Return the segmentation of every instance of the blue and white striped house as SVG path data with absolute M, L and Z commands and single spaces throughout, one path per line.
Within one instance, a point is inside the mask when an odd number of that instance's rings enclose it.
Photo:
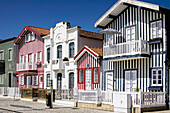
M 104 29 L 101 31 L 104 35 L 103 46 L 103 74 L 102 89 L 107 91 L 111 90 L 115 90 L 129 92 L 133 92 L 138 89 L 142 92 L 148 92 L 150 91 L 155 92 L 159 91 L 160 92 L 166 92 L 168 85 L 167 86 L 168 80 L 167 81 L 168 71 L 168 59 L 170 55 L 168 55 L 170 51 L 170 44 L 168 45 L 170 38 L 169 34 L 170 28 L 170 20 L 168 16 L 170 12 L 170 10 L 159 6 L 154 4 L 133 0 L 119 0 L 95 23 L 95 27 Z

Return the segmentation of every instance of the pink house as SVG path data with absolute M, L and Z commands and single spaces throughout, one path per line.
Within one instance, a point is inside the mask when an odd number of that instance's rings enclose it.
M 14 42 L 18 47 L 18 62 L 16 65 L 16 73 L 18 73 L 18 87 L 23 88 L 44 88 L 44 65 L 43 67 L 44 60 L 43 62 L 44 56 L 44 40 L 42 37 L 50 34 L 50 31 L 51 30 L 42 28 L 30 26 L 25 26 L 24 28 L 17 38 Z

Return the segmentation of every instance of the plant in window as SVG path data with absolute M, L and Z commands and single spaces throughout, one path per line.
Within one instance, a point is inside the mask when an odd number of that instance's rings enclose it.
M 64 57 L 63 61 L 68 61 L 70 60 L 66 57 Z
M 118 91 L 117 87 L 116 89 L 115 87 L 114 91 Z
M 136 87 L 135 92 L 139 92 L 140 90 L 141 89 L 137 88 Z

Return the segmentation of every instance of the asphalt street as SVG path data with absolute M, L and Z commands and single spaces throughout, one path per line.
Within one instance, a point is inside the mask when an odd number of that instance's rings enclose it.
M 17 113 L 112 113 L 114 112 L 105 111 L 90 109 L 78 108 L 72 107 L 68 107 L 60 105 L 54 105 L 53 108 L 48 108 L 45 103 L 31 102 L 29 101 L 17 100 L 5 98 L 1 98 L 0 96 L 0 113 L 12 113 L 10 112 Z

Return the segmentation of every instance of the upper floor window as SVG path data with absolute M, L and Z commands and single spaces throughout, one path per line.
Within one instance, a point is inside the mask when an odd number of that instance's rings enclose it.
M 62 58 L 62 45 L 58 45 L 60 46 L 57 46 L 57 58 Z
M 152 69 L 152 86 L 162 86 L 162 69 Z
M 71 42 L 69 45 L 69 57 L 72 58 L 74 57 L 74 42 Z
M 132 27 L 127 27 L 126 30 L 126 41 L 128 42 L 136 40 L 135 39 L 136 32 L 135 31 L 135 26 L 130 26 Z
M 42 52 L 39 52 L 36 54 L 36 58 L 37 62 L 41 62 L 42 60 Z
M 0 51 L 0 60 L 4 60 L 4 52 L 2 51 Z
M 9 49 L 9 58 L 7 59 L 12 60 L 12 49 Z
M 24 55 L 20 56 L 20 63 L 24 63 L 24 56 L 22 56 Z
M 33 63 L 34 61 L 34 54 L 28 54 L 28 61 L 29 63 Z
M 162 36 L 162 20 L 158 20 L 160 21 L 151 22 L 151 38 L 161 38 Z
M 50 60 L 50 48 L 47 48 L 47 61 L 49 64 Z
M 104 42 L 104 46 L 107 46 L 111 45 L 116 44 L 115 38 L 113 34 L 105 34 Z
M 35 38 L 36 34 L 33 32 L 31 32 L 25 35 L 25 42 L 27 42 L 35 40 Z

